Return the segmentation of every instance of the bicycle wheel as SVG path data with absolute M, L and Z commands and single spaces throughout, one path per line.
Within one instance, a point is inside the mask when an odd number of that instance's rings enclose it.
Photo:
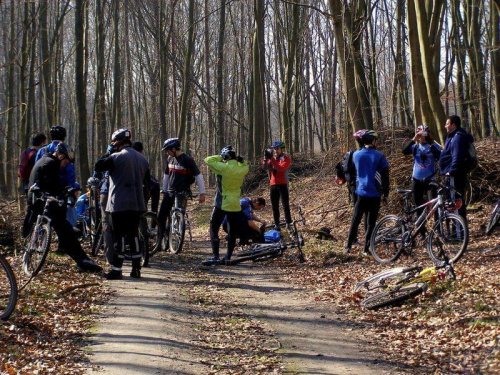
M 159 251 L 161 244 L 161 238 L 160 227 L 158 219 L 154 212 L 148 212 L 142 216 L 143 224 L 141 224 L 141 230 L 143 231 L 143 235 L 149 255 L 152 255 Z
M 178 210 L 174 210 L 171 216 L 171 220 L 169 240 L 169 246 L 170 252 L 174 253 L 178 253 L 182 250 L 182 246 L 184 241 L 185 230 L 184 221 L 184 214 Z
M 92 248 L 91 250 L 92 256 L 97 256 L 99 252 L 101 247 L 103 244 L 104 234 L 102 231 L 102 222 L 100 222 L 98 226 L 97 234 L 92 240 Z
M 238 257 L 246 257 L 252 255 L 258 254 L 259 253 L 271 249 L 269 248 L 274 248 L 274 244 L 254 244 L 250 249 L 236 252 L 233 256 Z
M 388 215 L 381 219 L 375 226 L 370 242 L 370 250 L 375 260 L 382 264 L 394 261 L 399 257 L 403 248 L 403 241 L 405 230 L 400 217 L 393 215 Z
M 17 302 L 18 293 L 18 289 L 16 279 L 13 271 L 9 263 L 4 257 L 0 255 L 0 320 L 7 320 L 10 316 L 14 310 Z
M 250 260 L 254 261 L 270 259 L 278 257 L 282 255 L 282 250 L 280 244 L 273 246 L 264 248 L 259 246 L 254 249 L 254 252 L 244 256 L 240 256 L 232 258 L 228 263 L 230 265 L 239 263 Z
M 368 297 L 361 302 L 361 306 L 365 308 L 370 310 L 392 305 L 396 304 L 416 296 L 426 291 L 427 289 L 427 283 L 417 283 L 409 285 L 389 291 L 385 291 Z
M 449 262 L 454 263 L 460 259 L 467 248 L 469 237 L 468 227 L 464 219 L 459 215 L 452 213 L 445 213 L 437 221 L 428 235 L 428 251 L 430 258 L 437 264 L 441 264 L 445 259 L 445 255 L 449 260 Z
M 485 230 L 486 235 L 492 234 L 491 233 L 494 228 L 498 223 L 500 219 L 500 200 L 499 200 L 493 210 L 491 216 L 490 220 Z
M 464 198 L 463 202 L 468 206 L 470 206 L 473 200 L 473 190 L 472 183 L 469 181 L 470 182 L 466 183 L 464 191 Z
M 98 237 L 99 237 L 102 226 L 101 223 L 101 217 L 100 212 L 97 208 L 93 207 L 89 207 L 89 227 L 90 237 L 89 235 L 90 244 L 92 245 L 98 241 Z
M 23 269 L 25 274 L 29 277 L 34 277 L 38 274 L 42 267 L 49 251 L 51 238 L 51 231 L 50 226 L 46 223 L 42 223 L 35 226 L 32 232 L 30 240 L 27 244 L 23 258 Z

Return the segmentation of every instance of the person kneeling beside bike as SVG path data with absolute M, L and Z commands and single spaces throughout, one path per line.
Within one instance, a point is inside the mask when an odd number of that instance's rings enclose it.
M 250 241 L 253 243 L 265 243 L 264 233 L 266 222 L 256 216 L 254 212 L 263 209 L 266 204 L 265 198 L 260 197 L 252 199 L 250 198 L 243 198 L 240 200 L 241 212 L 237 215 L 236 220 L 237 224 L 236 237 L 240 239 L 240 245 L 247 245 Z M 228 232 L 227 223 L 227 218 L 225 218 L 222 224 L 223 225 L 223 229 L 226 233 Z M 259 226 L 255 223 L 257 222 L 262 224 Z
M 28 193 L 29 211 L 32 220 L 26 220 L 25 223 L 29 228 L 35 222 L 38 215 L 42 214 L 44 209 L 43 204 L 38 198 L 39 194 L 44 192 L 65 202 L 67 197 L 67 191 L 60 181 L 59 176 L 59 171 L 72 161 L 69 146 L 63 143 L 59 143 L 54 152 L 45 154 L 35 165 L 31 173 L 29 183 L 30 189 Z M 63 250 L 68 255 L 75 261 L 81 271 L 99 272 L 103 269 L 91 260 L 86 254 L 82 248 L 79 242 L 71 224 L 66 219 L 66 203 L 60 205 L 56 204 L 51 204 L 48 215 L 51 220 L 51 225 L 57 234 L 59 242 L 59 249 Z

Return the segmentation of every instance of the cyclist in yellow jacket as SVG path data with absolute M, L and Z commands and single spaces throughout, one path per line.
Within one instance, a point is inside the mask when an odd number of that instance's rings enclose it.
M 230 259 L 236 243 L 237 219 L 238 215 L 241 211 L 240 201 L 241 193 L 241 188 L 244 178 L 247 174 L 249 169 L 248 165 L 241 156 L 236 157 L 236 153 L 232 146 L 225 146 L 221 151 L 220 155 L 209 156 L 204 160 L 208 166 L 216 175 L 216 193 L 214 201 L 214 206 L 210 221 L 210 235 L 212 247 L 213 257 L 202 263 L 206 265 L 211 264 L 226 264 L 226 261 Z M 219 231 L 225 216 L 227 218 L 228 236 L 227 253 L 225 258 L 221 261 L 219 258 L 219 248 L 220 244 Z

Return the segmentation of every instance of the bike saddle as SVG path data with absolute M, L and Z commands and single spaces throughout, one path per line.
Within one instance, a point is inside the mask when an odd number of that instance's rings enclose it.
M 412 190 L 408 190 L 398 189 L 397 192 L 398 194 L 407 195 L 412 193 Z

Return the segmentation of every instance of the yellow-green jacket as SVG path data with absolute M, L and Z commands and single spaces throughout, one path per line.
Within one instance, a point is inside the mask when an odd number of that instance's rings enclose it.
M 241 163 L 234 159 L 226 162 L 223 162 L 220 155 L 208 156 L 204 161 L 208 166 L 216 175 L 216 193 L 214 202 L 214 206 L 225 211 L 234 212 L 241 211 L 240 201 L 241 193 L 241 187 L 245 177 L 249 170 L 248 164 L 245 161 Z

